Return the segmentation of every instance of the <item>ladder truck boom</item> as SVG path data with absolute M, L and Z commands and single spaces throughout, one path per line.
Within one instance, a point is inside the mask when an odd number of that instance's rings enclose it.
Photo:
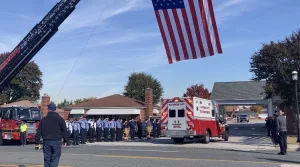
M 69 15 L 75 10 L 75 6 L 79 3 L 80 0 L 62 0 L 56 4 L 39 23 L 34 26 L 33 28 L 14 49 L 2 63 L 0 66 L 0 91 L 2 91 L 5 87 L 20 71 L 36 54 L 51 38 L 58 30 L 58 28 Z

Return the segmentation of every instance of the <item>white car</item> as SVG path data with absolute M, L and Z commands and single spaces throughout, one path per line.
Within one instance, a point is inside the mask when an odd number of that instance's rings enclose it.
M 266 119 L 268 116 L 268 114 L 259 114 L 258 117 L 260 119 Z

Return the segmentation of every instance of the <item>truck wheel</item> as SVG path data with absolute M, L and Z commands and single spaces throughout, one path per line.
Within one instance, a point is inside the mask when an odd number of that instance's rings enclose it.
M 228 141 L 229 139 L 229 132 L 230 131 L 226 130 L 225 131 L 222 138 L 225 140 L 223 141 Z
M 209 131 L 206 131 L 205 135 L 203 139 L 203 143 L 208 144 L 210 141 L 210 135 Z
M 173 138 L 174 143 L 178 144 L 182 144 L 184 142 L 184 138 Z

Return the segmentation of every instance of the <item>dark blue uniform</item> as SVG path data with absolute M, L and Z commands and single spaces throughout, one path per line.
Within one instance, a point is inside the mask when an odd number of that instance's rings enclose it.
M 97 129 L 96 127 L 97 135 L 97 141 L 100 142 L 102 137 L 102 130 L 103 124 L 100 118 L 96 123 Z
M 131 121 L 130 123 L 129 121 L 130 132 L 131 140 L 134 140 L 135 132 L 135 122 Z

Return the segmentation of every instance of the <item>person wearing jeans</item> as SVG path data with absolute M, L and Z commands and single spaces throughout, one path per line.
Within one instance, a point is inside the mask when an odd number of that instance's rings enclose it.
M 287 154 L 287 132 L 286 119 L 284 115 L 283 117 L 283 111 L 281 110 L 279 111 L 279 115 L 276 119 L 277 130 L 278 140 L 280 147 L 280 153 L 279 151 L 278 155 L 283 155 Z
M 21 146 L 25 146 L 26 144 L 27 130 L 27 126 L 24 122 L 23 120 L 20 126 L 20 134 Z
M 44 163 L 44 167 L 58 167 L 61 155 L 62 139 L 63 137 L 64 141 L 69 142 L 68 139 L 69 139 L 66 124 L 64 120 L 56 111 L 56 105 L 52 103 L 51 102 L 48 106 L 48 110 L 49 110 L 48 114 L 41 120 L 35 137 L 36 143 L 36 149 L 40 149 L 41 137 L 43 140 L 43 145 Z

